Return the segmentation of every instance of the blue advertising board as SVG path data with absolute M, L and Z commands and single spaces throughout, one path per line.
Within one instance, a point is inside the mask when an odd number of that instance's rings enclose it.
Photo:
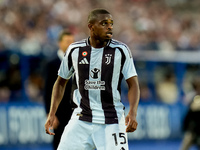
M 50 144 L 52 140 L 52 136 L 47 135 L 45 132 L 44 126 L 46 119 L 46 115 L 43 104 L 27 103 L 9 103 L 7 104 L 1 104 L 0 107 L 0 147 L 8 145 L 10 146 L 19 145 L 32 145 L 30 144 L 39 145 Z M 140 104 L 138 108 L 137 121 L 138 119 L 138 127 L 136 131 L 132 133 L 129 133 L 129 140 L 165 140 L 170 139 L 181 138 L 182 134 L 182 123 L 184 115 L 186 111 L 186 107 L 182 105 L 171 105 L 156 104 L 152 103 L 150 104 Z M 129 109 L 127 104 L 125 111 L 127 113 Z
M 11 145 L 16 145 L 37 144 L 46 144 L 51 143 L 52 139 L 52 137 L 46 134 L 45 131 L 44 126 L 46 119 L 46 114 L 43 105 L 30 103 L 10 103 L 6 104 L 1 104 L 0 107 L 0 146 Z
M 176 105 L 168 105 L 152 103 L 150 104 L 140 104 L 138 108 L 137 119 L 138 123 L 138 127 L 136 131 L 132 133 L 129 133 L 129 139 L 146 140 L 161 140 L 176 139 L 180 139 L 182 136 L 182 126 L 184 117 L 187 110 L 185 106 L 180 104 Z M 127 105 L 126 112 L 127 114 L 128 112 L 128 107 Z

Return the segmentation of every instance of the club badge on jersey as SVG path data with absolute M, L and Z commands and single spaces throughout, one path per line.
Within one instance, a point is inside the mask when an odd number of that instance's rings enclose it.
M 110 64 L 111 60 L 112 54 L 105 54 L 106 60 L 106 62 L 105 62 L 107 65 Z

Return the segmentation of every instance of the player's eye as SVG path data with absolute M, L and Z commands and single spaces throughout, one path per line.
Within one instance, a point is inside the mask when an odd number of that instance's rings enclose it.
M 104 26 L 107 25 L 107 22 L 102 22 L 103 27 Z
M 106 22 L 102 22 L 101 25 L 103 26 L 107 26 L 109 25 L 113 26 L 113 22 L 110 23 Z

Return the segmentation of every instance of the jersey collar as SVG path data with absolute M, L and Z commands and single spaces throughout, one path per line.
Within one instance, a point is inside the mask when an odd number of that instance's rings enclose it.
M 89 38 L 90 38 L 89 36 L 86 40 L 86 44 L 87 46 L 91 46 L 90 43 Z M 112 39 L 110 39 L 107 43 L 106 47 L 107 45 L 108 47 Z

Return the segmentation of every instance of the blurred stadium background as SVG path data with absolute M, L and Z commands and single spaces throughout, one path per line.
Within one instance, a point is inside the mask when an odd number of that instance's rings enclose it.
M 193 94 L 193 90 L 191 82 L 194 74 L 200 70 L 200 17 L 199 12 L 200 0 L 72 0 L 0 0 L 0 150 L 51 150 L 51 137 L 45 134 L 44 125 L 46 118 L 43 103 L 44 69 L 45 63 L 49 60 L 56 54 L 57 46 L 56 40 L 60 30 L 68 28 L 75 36 L 75 40 L 79 40 L 88 36 L 87 21 L 87 16 L 90 10 L 98 7 L 105 8 L 110 11 L 114 18 L 114 38 L 124 42 L 131 48 L 140 83 L 141 95 L 137 118 L 139 125 L 136 132 L 129 134 L 129 140 L 130 150 L 179 150 L 183 136 L 182 124 L 190 102 L 189 96 Z M 123 80 L 122 89 L 122 100 L 128 111 L 127 86 Z

